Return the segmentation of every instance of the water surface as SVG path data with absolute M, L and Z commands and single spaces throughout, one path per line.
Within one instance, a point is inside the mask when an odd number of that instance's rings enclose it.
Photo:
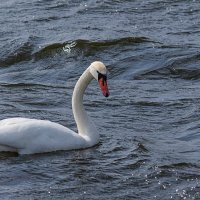
M 12 117 L 23 117 L 52 120 L 76 130 L 71 108 L 71 97 L 75 83 L 84 70 L 95 60 L 100 60 L 105 63 L 109 71 L 109 79 L 110 97 L 106 99 L 102 96 L 95 80 L 87 89 L 84 102 L 88 113 L 93 119 L 101 134 L 100 143 L 95 147 L 83 150 L 69 151 L 61 151 L 42 154 L 18 156 L 12 153 L 0 153 L 0 199 L 149 199 L 200 199 L 200 102 L 200 54 L 199 47 L 200 3 L 196 1 L 167 0 L 125 1 L 98 0 L 74 1 L 55 0 L 47 1 L 41 0 L 25 1 L 8 0 L 1 3 L 0 8 L 1 35 L 0 40 L 0 107 L 1 119 Z

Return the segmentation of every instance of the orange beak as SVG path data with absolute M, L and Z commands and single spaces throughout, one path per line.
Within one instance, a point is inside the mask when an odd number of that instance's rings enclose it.
M 100 88 L 101 88 L 102 94 L 106 97 L 108 97 L 110 95 L 109 92 L 107 84 L 107 82 L 104 77 L 102 77 L 98 80 L 99 84 Z

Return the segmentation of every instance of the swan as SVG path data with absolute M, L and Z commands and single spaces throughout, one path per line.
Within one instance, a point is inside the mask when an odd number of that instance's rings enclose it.
M 75 121 L 78 129 L 78 133 L 73 131 L 68 128 L 57 123 L 46 120 L 42 120 L 25 118 L 11 118 L 5 119 L 0 121 L 0 152 L 5 151 L 16 152 L 19 154 L 33 154 L 37 153 L 50 152 L 60 150 L 68 150 L 88 148 L 93 146 L 99 142 L 99 135 L 93 123 L 90 119 L 85 110 L 83 104 L 83 95 L 87 87 L 93 78 L 97 80 L 104 96 L 107 97 L 109 96 L 109 92 L 107 84 L 107 70 L 104 64 L 99 61 L 95 61 L 86 69 L 80 77 L 75 86 L 72 97 L 72 109 Z

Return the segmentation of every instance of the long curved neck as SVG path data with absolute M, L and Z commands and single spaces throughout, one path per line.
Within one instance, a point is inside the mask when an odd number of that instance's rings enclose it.
M 83 105 L 83 96 L 86 89 L 89 84 L 93 78 L 93 77 L 89 71 L 88 67 L 83 74 L 81 76 L 77 82 L 74 89 L 72 99 L 72 108 L 74 117 L 77 125 L 78 131 L 78 133 L 86 139 L 91 142 L 92 145 L 96 143 L 99 137 L 97 132 L 93 124 L 88 117 Z

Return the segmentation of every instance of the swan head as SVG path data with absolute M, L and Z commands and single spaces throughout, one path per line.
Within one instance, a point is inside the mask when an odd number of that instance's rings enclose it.
M 103 63 L 99 61 L 96 61 L 90 64 L 92 65 L 89 66 L 89 70 L 92 75 L 98 82 L 101 89 L 102 93 L 105 97 L 108 97 L 109 96 L 109 92 L 107 84 L 107 71 L 106 67 Z

